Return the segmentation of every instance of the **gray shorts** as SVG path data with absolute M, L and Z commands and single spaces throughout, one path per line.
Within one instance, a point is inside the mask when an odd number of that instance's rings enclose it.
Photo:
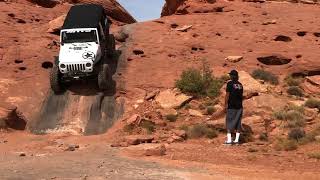
M 243 112 L 243 109 L 229 109 L 227 110 L 226 119 L 226 125 L 227 129 L 231 131 L 236 130 L 240 131 L 242 126 L 241 125 L 242 116 Z

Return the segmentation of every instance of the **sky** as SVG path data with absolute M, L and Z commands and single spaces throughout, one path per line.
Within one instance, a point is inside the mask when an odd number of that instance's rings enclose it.
M 145 21 L 159 18 L 161 13 L 162 8 L 164 4 L 165 0 L 118 0 L 118 1 L 137 21 Z

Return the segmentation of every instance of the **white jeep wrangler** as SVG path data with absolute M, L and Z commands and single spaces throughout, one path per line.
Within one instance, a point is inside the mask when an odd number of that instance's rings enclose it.
M 64 22 L 64 24 L 60 33 L 60 52 L 58 57 L 56 57 L 54 65 L 51 72 L 50 79 L 51 89 L 56 93 L 61 93 L 64 88 L 64 83 L 73 80 L 77 80 L 92 76 L 97 76 L 97 78 L 99 89 L 104 90 L 108 88 L 112 81 L 112 75 L 111 70 L 108 64 L 108 60 L 113 54 L 115 50 L 115 40 L 113 35 L 109 33 L 109 23 L 101 5 L 87 4 L 85 5 L 74 5 L 69 11 Z

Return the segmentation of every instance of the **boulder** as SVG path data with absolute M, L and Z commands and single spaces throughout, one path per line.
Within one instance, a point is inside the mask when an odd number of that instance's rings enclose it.
M 129 145 L 136 145 L 144 143 L 151 143 L 152 141 L 153 139 L 154 141 L 154 137 L 150 135 L 129 135 L 131 136 L 127 136 L 126 135 L 125 140 L 128 144 Z
M 169 115 L 173 115 L 177 116 L 178 114 L 178 113 L 175 109 L 171 108 L 167 109 L 162 109 L 158 110 L 158 111 L 162 117 L 165 117 Z
M 17 109 L 18 108 L 12 105 L 2 103 L 0 106 L 0 128 L 9 128 L 17 130 L 25 130 L 27 122 L 25 118 Z
M 119 3 L 115 0 L 78 0 L 74 3 L 76 1 L 66 0 L 28 0 L 31 2 L 44 7 L 53 7 L 57 4 L 67 2 L 74 4 L 77 4 L 77 3 L 82 4 L 89 4 L 91 3 L 98 4 L 102 5 L 105 10 L 106 14 L 113 19 L 128 24 L 135 23 L 136 21 Z M 66 14 L 64 14 L 49 22 L 49 28 L 47 31 L 51 33 L 58 33 L 61 28 L 63 24 Z
M 168 143 L 181 142 L 185 139 L 179 136 L 174 135 L 170 137 L 167 139 L 167 141 Z
M 191 116 L 198 117 L 203 117 L 203 114 L 199 111 L 191 109 L 188 110 L 188 111 Z
M 286 107 L 287 103 L 287 101 L 283 98 L 280 96 L 276 96 L 269 94 L 262 94 L 262 95 L 254 97 L 248 100 L 244 101 L 244 110 L 245 108 L 247 112 L 251 112 L 256 113 L 262 109 L 262 108 L 267 110 L 270 111 L 280 110 Z
M 267 90 L 266 86 L 260 83 L 255 79 L 248 73 L 244 71 L 240 71 L 239 74 L 239 80 L 243 85 L 244 91 L 244 95 L 247 95 L 253 93 L 263 93 L 267 92 Z
M 243 58 L 243 56 L 229 56 L 224 59 L 230 62 L 235 63 L 236 63 L 242 60 Z
M 162 156 L 166 154 L 166 149 L 165 145 L 161 144 L 142 144 L 135 146 L 126 148 L 129 152 L 136 156 Z
M 173 108 L 175 109 L 179 108 L 192 99 L 192 97 L 184 94 L 175 89 L 174 90 L 170 89 L 163 91 L 161 91 L 155 100 L 162 108 L 167 109 Z
M 316 75 L 314 76 L 310 76 L 306 77 L 307 81 L 316 86 L 319 86 L 320 88 L 320 75 Z
M 151 144 L 153 145 L 149 145 L 144 148 L 144 155 L 149 156 L 161 156 L 165 155 L 166 151 L 166 149 L 165 145 L 161 144 Z
M 49 27 L 47 31 L 49 33 L 56 33 L 60 31 L 63 25 L 64 21 L 66 17 L 66 14 L 64 14 L 60 16 L 53 20 L 49 22 Z
M 148 92 L 145 98 L 145 100 L 150 100 L 155 98 L 156 96 L 160 91 L 158 90 L 154 90 L 156 91 L 153 91 L 149 93 Z

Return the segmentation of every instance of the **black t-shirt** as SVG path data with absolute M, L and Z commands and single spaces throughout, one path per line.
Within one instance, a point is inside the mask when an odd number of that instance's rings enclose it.
M 240 109 L 244 106 L 242 106 L 243 96 L 243 88 L 242 84 L 238 81 L 229 81 L 227 84 L 227 86 L 226 91 L 230 93 L 228 103 L 228 109 Z

